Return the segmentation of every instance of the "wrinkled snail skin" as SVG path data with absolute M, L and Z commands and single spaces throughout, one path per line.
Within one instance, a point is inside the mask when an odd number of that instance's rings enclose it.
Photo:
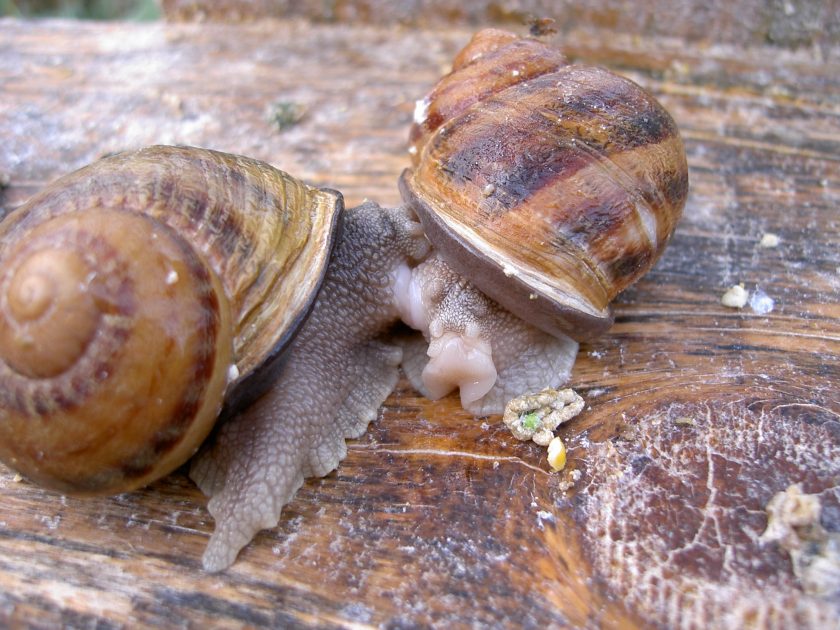
M 0 222 L 0 459 L 41 485 L 71 494 L 111 494 L 139 487 L 173 470 L 196 451 L 217 418 L 225 395 L 244 398 L 259 367 L 273 363 L 310 307 L 327 262 L 342 198 L 335 193 L 310 188 L 267 165 L 249 159 L 195 148 L 156 147 L 107 158 L 59 180 Z
M 281 510 L 308 476 L 323 476 L 335 469 L 346 454 L 345 439 L 361 436 L 397 383 L 402 351 L 386 334 L 399 317 L 390 280 L 396 266 L 416 263 L 427 255 L 430 247 L 413 215 L 402 208 L 384 209 L 371 202 L 348 211 L 323 285 L 311 313 L 292 342 L 279 379 L 271 389 L 251 407 L 222 424 L 217 435 L 193 461 L 190 475 L 210 499 L 208 506 L 216 525 L 203 559 L 204 568 L 213 572 L 227 567 L 259 530 L 276 526 Z

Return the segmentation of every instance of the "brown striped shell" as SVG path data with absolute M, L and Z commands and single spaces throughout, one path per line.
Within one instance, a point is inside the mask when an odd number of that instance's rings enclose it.
M 259 161 L 201 149 L 153 146 L 137 152 L 109 157 L 60 179 L 0 223 L 0 459 L 40 485 L 75 494 L 115 493 L 139 487 L 171 471 L 192 455 L 209 432 L 224 403 L 234 405 L 260 394 L 291 335 L 309 310 L 324 274 L 343 200 L 336 192 L 314 189 Z
M 480 31 L 456 59 L 452 70 L 417 107 L 410 137 L 413 168 L 404 173 L 400 183 L 404 198 L 418 213 L 428 236 L 453 266 L 508 309 L 551 334 L 561 333 L 582 339 L 601 333 L 613 323 L 609 304 L 617 294 L 645 273 L 661 255 L 682 213 L 689 185 L 684 147 L 673 119 L 649 93 L 633 82 L 601 68 L 569 65 L 560 53 L 542 43 L 495 30 Z

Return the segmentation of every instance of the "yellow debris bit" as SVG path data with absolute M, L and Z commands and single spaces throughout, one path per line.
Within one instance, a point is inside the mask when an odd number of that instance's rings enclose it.
M 566 461 L 566 448 L 560 437 L 554 437 L 549 443 L 547 449 L 548 453 L 547 458 L 550 465 L 554 471 L 560 471 L 565 467 Z

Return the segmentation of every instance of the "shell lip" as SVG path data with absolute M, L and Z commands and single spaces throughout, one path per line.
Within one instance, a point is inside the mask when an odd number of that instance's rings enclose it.
M 271 350 L 267 352 L 262 362 L 254 369 L 233 383 L 225 396 L 224 402 L 219 418 L 223 420 L 241 412 L 266 393 L 278 378 L 284 367 L 289 348 L 297 332 L 310 315 L 324 281 L 334 249 L 342 231 L 345 207 L 343 195 L 338 190 L 327 188 L 317 188 L 322 192 L 332 195 L 335 200 L 329 228 L 329 240 L 327 256 L 323 257 L 325 261 L 313 283 L 313 289 L 310 294 L 308 303 L 301 310 L 290 326 L 279 336 Z
M 503 264 L 491 259 L 476 246 L 451 230 L 444 220 L 423 198 L 413 182 L 413 171 L 406 168 L 400 176 L 399 186 L 403 200 L 416 212 L 427 236 L 434 246 L 454 269 L 471 280 L 481 290 L 517 316 L 553 336 L 568 336 L 580 341 L 587 341 L 597 337 L 608 330 L 613 325 L 614 317 L 609 306 L 598 312 L 590 312 L 574 307 L 575 298 L 569 295 L 565 302 L 561 296 L 551 296 L 524 280 L 520 274 L 507 272 Z

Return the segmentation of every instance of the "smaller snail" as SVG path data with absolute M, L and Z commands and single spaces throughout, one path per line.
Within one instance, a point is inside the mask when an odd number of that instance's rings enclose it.
M 524 355 L 511 366 L 517 374 L 496 381 L 495 386 L 468 392 L 463 406 L 476 413 L 501 413 L 506 399 L 566 380 L 577 348 L 570 339 L 586 340 L 605 332 L 613 322 L 610 304 L 617 294 L 643 275 L 661 255 L 681 215 L 688 191 L 688 172 L 683 144 L 673 119 L 652 96 L 633 82 L 601 68 L 569 65 L 562 54 L 540 42 L 493 29 L 482 31 L 457 55 L 452 70 L 417 106 L 410 136 L 413 165 L 399 180 L 403 197 L 418 216 L 427 235 L 456 278 L 464 277 L 487 298 L 550 336 L 525 343 Z M 495 356 L 510 357 L 498 347 L 512 339 L 509 331 L 494 335 L 490 332 L 501 315 L 470 319 L 471 334 L 459 335 L 472 347 L 492 336 Z M 437 355 L 406 367 L 406 373 L 418 389 L 432 395 L 441 392 Z M 445 315 L 426 317 L 433 325 L 418 325 L 431 340 L 431 355 L 438 345 L 452 345 L 453 328 Z M 425 262 L 414 271 L 416 284 L 429 286 Z M 528 348 L 541 347 L 528 368 Z M 464 379 L 483 380 L 481 361 L 475 374 Z
M 225 419 L 193 460 L 190 474 L 209 499 L 216 526 L 203 560 L 208 571 L 225 568 L 260 529 L 272 527 L 305 478 L 330 473 L 346 454 L 345 439 L 360 436 L 398 380 L 399 365 L 423 393 L 438 398 L 458 386 L 464 407 L 477 414 L 497 413 L 511 396 L 568 380 L 579 340 L 604 331 L 610 324 L 609 300 L 653 265 L 674 230 L 687 194 L 686 162 L 676 126 L 662 107 L 636 84 L 599 69 L 567 66 L 559 53 L 539 42 L 496 31 L 483 31 L 458 55 L 453 70 L 420 104 L 411 136 L 414 164 L 399 180 L 406 205 L 388 210 L 370 202 L 344 212 L 340 193 L 316 189 L 256 160 L 196 148 L 156 147 L 106 158 L 59 180 L 0 222 L 0 459 L 38 483 L 70 494 L 122 493 L 168 473 L 198 450 L 220 413 Z M 389 333 L 399 318 L 421 331 L 424 339 L 396 340 Z

